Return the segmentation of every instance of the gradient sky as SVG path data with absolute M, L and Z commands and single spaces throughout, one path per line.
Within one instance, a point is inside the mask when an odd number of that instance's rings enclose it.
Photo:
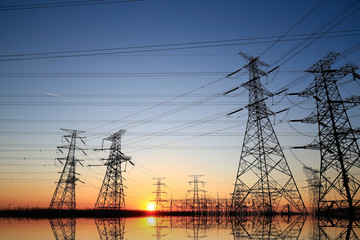
M 182 199 L 191 187 L 188 182 L 192 180 L 188 175 L 201 174 L 209 196 L 229 197 L 235 180 L 247 117 L 246 109 L 227 118 L 226 114 L 244 106 L 248 102 L 246 89 L 240 89 L 225 97 L 220 95 L 248 80 L 247 71 L 242 71 L 230 78 L 224 77 L 247 63 L 237 52 L 258 56 L 273 67 L 279 65 L 279 70 L 261 80 L 270 91 L 276 92 L 285 87 L 291 92 L 300 92 L 311 82 L 312 76 L 303 72 L 330 51 L 342 53 L 335 67 L 349 62 L 360 64 L 359 43 L 360 2 L 356 1 L 329 0 L 325 1 L 235 1 L 205 0 L 189 1 L 148 0 L 108 4 L 41 8 L 14 9 L 5 6 L 41 3 L 53 3 L 54 1 L 26 1 L 2 0 L 0 6 L 0 113 L 0 207 L 33 206 L 47 207 L 63 167 L 53 159 L 60 156 L 55 148 L 62 145 L 62 128 L 85 130 L 83 136 L 87 137 L 87 156 L 77 156 L 84 161 L 84 167 L 78 166 L 79 177 L 85 184 L 77 183 L 77 206 L 81 208 L 94 206 L 106 167 L 89 167 L 101 164 L 99 159 L 107 157 L 108 153 L 93 152 L 101 146 L 102 139 L 121 129 L 127 130 L 122 140 L 124 153 L 132 158 L 136 166 L 128 166 L 126 174 L 126 204 L 128 208 L 144 208 L 154 196 L 154 177 L 165 177 L 167 195 Z M 275 112 L 289 107 L 288 111 L 271 117 L 288 162 L 307 204 L 306 178 L 296 157 L 312 168 L 319 168 L 319 152 L 294 150 L 295 158 L 288 147 L 310 143 L 316 135 L 316 127 L 298 123 L 288 124 L 288 120 L 305 118 L 315 106 L 311 99 L 297 106 L 306 99 L 281 95 L 267 101 L 268 105 Z M 352 82 L 342 86 L 344 97 L 358 93 L 358 83 Z M 360 127 L 356 108 L 349 111 L 353 127 Z

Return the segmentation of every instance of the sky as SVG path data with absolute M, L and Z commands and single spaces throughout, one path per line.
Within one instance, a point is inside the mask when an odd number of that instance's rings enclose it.
M 77 208 L 90 208 L 94 206 L 106 169 L 100 159 L 108 156 L 109 152 L 93 151 L 101 146 L 102 140 L 121 129 L 127 130 L 122 139 L 122 152 L 133 159 L 135 166 L 128 165 L 123 175 L 125 179 L 126 206 L 130 209 L 144 209 L 155 196 L 152 192 L 156 190 L 154 178 L 165 177 L 164 198 L 184 198 L 192 187 L 189 183 L 193 179 L 188 175 L 203 175 L 200 180 L 206 182 L 203 188 L 210 197 L 228 198 L 233 190 L 247 118 L 247 111 L 243 110 L 232 115 L 227 114 L 245 106 L 248 101 L 247 89 L 241 88 L 224 97 L 224 93 L 237 87 L 248 80 L 246 69 L 230 77 L 225 77 L 247 63 L 238 53 L 242 52 L 257 57 L 271 66 L 266 71 L 278 66 L 277 70 L 260 80 L 267 89 L 274 92 L 287 88 L 286 92 L 268 100 L 267 104 L 273 111 L 288 110 L 270 117 L 289 165 L 306 204 L 308 200 L 305 175 L 302 169 L 302 163 L 319 170 L 319 153 L 315 151 L 291 150 L 292 146 L 304 145 L 312 142 L 317 134 L 317 126 L 298 123 L 289 123 L 288 120 L 305 118 L 315 108 L 315 101 L 285 94 L 304 90 L 314 78 L 305 70 L 332 50 L 341 54 L 334 68 L 349 63 L 360 64 L 359 1 L 328 0 L 324 1 L 246 1 L 226 0 L 170 1 L 166 0 L 118 1 L 70 1 L 2 0 L 0 4 L 0 113 L 0 207 L 48 207 L 63 165 L 54 159 L 63 156 L 56 149 L 64 144 L 60 128 L 83 130 L 86 141 L 86 156 L 79 152 L 77 158 L 85 160 L 76 168 L 83 183 L 76 183 Z M 359 83 L 353 81 L 340 86 L 344 97 L 358 93 Z M 348 111 L 353 127 L 359 127 L 359 118 L 355 108 Z

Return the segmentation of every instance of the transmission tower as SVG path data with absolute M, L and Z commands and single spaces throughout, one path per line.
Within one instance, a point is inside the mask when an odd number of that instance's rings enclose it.
M 101 150 L 110 150 L 109 158 L 105 159 L 101 159 L 106 161 L 104 165 L 107 167 L 106 173 L 95 205 L 95 209 L 117 209 L 115 210 L 125 209 L 125 198 L 123 181 L 122 172 L 126 170 L 126 166 L 127 162 L 134 165 L 130 157 L 124 155 L 121 151 L 121 138 L 126 131 L 122 129 L 108 137 L 103 139 L 104 144 L 104 140 L 113 142 L 112 143 L 109 149 L 103 149 L 103 143 Z M 123 163 L 126 165 L 122 167 Z
M 167 179 L 164 177 L 161 177 L 157 178 L 152 178 L 157 182 L 152 185 L 156 185 L 156 191 L 151 193 L 155 193 L 155 200 L 153 200 L 155 203 L 155 210 L 160 211 L 158 210 L 163 210 L 164 206 L 163 207 L 163 203 L 167 201 L 168 200 L 163 199 L 161 195 L 163 194 L 167 194 L 167 192 L 161 190 L 162 185 L 163 186 L 166 186 L 166 184 L 161 182 L 163 179 Z
M 63 153 L 62 149 L 68 149 L 68 154 L 66 158 L 56 158 L 62 165 L 64 160 L 65 162 L 64 167 L 52 198 L 49 208 L 52 209 L 76 209 L 75 193 L 75 189 L 76 181 L 81 181 L 75 176 L 79 173 L 76 173 L 76 164 L 78 161 L 81 165 L 81 161 L 75 158 L 75 154 L 76 150 L 81 150 L 85 154 L 84 150 L 76 146 L 76 140 L 79 139 L 85 144 L 83 140 L 84 137 L 80 137 L 77 135 L 85 131 L 65 129 L 60 129 L 71 134 L 65 136 L 64 134 L 63 139 L 69 144 L 64 146 L 59 146 L 58 149 L 61 153 Z
M 338 69 L 331 69 L 332 65 L 340 54 L 334 53 L 329 54 L 309 68 L 307 72 L 313 73 L 315 77 L 310 86 L 297 95 L 305 97 L 313 97 L 316 101 L 317 107 L 306 119 L 294 120 L 318 125 L 318 138 L 310 144 L 301 148 L 320 150 L 321 160 L 320 168 L 319 203 L 319 210 L 324 211 L 335 209 L 348 209 L 349 213 L 353 213 L 355 208 L 360 208 L 360 182 L 356 175 L 359 175 L 360 167 L 359 155 L 360 153 L 357 141 L 357 133 L 351 126 L 347 113 L 347 109 L 356 106 L 360 103 L 360 98 L 355 96 L 342 100 L 337 85 L 337 81 L 353 72 L 354 80 L 360 76 L 354 72 L 357 66 L 348 64 Z
M 319 170 L 316 170 L 310 167 L 308 167 L 304 165 L 303 168 L 303 172 L 304 170 L 307 179 L 308 185 L 309 194 L 310 202 L 310 208 L 313 213 L 316 209 L 317 209 L 319 196 L 320 181 L 319 176 L 320 178 Z
M 191 207 L 193 213 L 200 213 L 201 211 L 202 204 L 201 203 L 201 199 L 199 196 L 199 192 L 201 192 L 205 193 L 205 190 L 199 189 L 199 183 L 201 183 L 203 185 L 206 183 L 198 180 L 198 178 L 204 176 L 202 175 L 190 175 L 188 176 L 194 178 L 194 180 L 188 182 L 193 185 L 193 189 L 192 190 L 188 190 L 188 192 L 193 192 L 192 206 Z
M 284 201 L 292 206 L 292 211 L 296 211 L 300 213 L 305 213 L 306 209 L 299 191 L 282 150 L 268 115 L 276 114 L 265 105 L 265 100 L 281 92 L 274 94 L 270 92 L 261 84 L 260 77 L 268 74 L 260 69 L 261 65 L 266 67 L 270 66 L 256 58 L 240 52 L 239 54 L 249 62 L 244 66 L 249 72 L 249 81 L 241 85 L 249 91 L 249 104 L 246 106 L 248 110 L 248 118 L 234 189 L 232 197 L 232 207 L 236 214 L 246 211 L 250 205 L 254 206 L 260 213 L 271 213 L 276 212 L 278 206 Z M 228 114 L 232 114 L 241 110 L 241 109 Z

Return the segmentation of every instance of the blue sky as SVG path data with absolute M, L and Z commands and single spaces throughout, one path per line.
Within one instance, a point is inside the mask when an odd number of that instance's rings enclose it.
M 177 197 L 183 196 L 188 188 L 189 174 L 202 174 L 210 195 L 229 196 L 234 183 L 247 115 L 246 109 L 228 118 L 225 114 L 246 105 L 247 93 L 243 88 L 226 97 L 218 96 L 248 80 L 246 70 L 231 78 L 224 77 L 246 63 L 237 52 L 241 51 L 258 57 L 273 66 L 280 65 L 279 71 L 262 80 L 268 89 L 275 92 L 290 84 L 289 92 L 301 92 L 312 80 L 310 73 L 303 81 L 294 83 L 308 67 L 331 51 L 343 53 L 336 67 L 348 62 L 360 64 L 358 25 L 360 18 L 358 1 L 223 1 L 215 0 L 181 1 L 149 0 L 99 5 L 9 10 L 5 11 L 3 6 L 30 4 L 30 1 L 11 1 L 3 0 L 0 5 L 0 73 L 1 89 L 0 155 L 1 173 L 0 190 L 8 193 L 0 198 L 0 205 L 14 204 L 23 205 L 13 199 L 26 188 L 37 187 L 41 193 L 39 202 L 28 192 L 29 205 L 47 205 L 52 195 L 61 165 L 54 165 L 57 145 L 61 145 L 62 128 L 89 130 L 83 135 L 88 137 L 88 157 L 83 157 L 86 167 L 78 167 L 85 185 L 79 185 L 79 206 L 93 206 L 106 168 L 86 166 L 100 163 L 99 158 L 107 155 L 90 150 L 101 145 L 101 139 L 122 128 L 128 130 L 123 139 L 123 152 L 131 156 L 137 165 L 124 175 L 128 179 L 127 200 L 134 209 L 143 201 L 154 198 L 152 177 L 167 177 L 168 192 Z M 281 144 L 285 146 L 303 145 L 311 142 L 316 134 L 316 126 L 293 124 L 299 132 L 289 127 L 286 120 L 306 117 L 316 105 L 310 100 L 297 108 L 284 96 L 278 96 L 267 103 L 275 111 L 290 107 L 290 112 L 272 117 Z M 305 186 L 305 179 L 301 165 L 285 147 L 286 156 L 300 187 Z M 316 154 L 297 150 L 298 157 L 316 169 L 319 163 Z M 301 42 L 311 33 L 332 32 L 315 41 Z M 344 95 L 356 94 L 359 85 L 353 83 L 344 85 Z M 288 35 L 262 54 L 277 38 L 286 33 Z M 106 53 L 94 56 L 69 56 L 75 54 Z M 295 104 L 306 99 L 290 97 Z M 352 120 L 355 128 L 360 124 L 355 116 Z M 31 3 L 54 3 L 51 1 L 31 1 Z M 34 56 L 39 59 L 22 59 Z M 100 49 L 113 49 L 108 51 L 97 51 Z M 49 54 L 27 56 L 39 53 Z M 355 110 L 349 114 L 357 115 Z

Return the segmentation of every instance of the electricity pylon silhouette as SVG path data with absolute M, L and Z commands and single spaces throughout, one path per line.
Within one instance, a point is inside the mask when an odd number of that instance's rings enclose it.
M 63 160 L 66 160 L 63 170 L 61 174 L 51 201 L 49 208 L 52 209 L 76 209 L 75 190 L 75 186 L 77 181 L 83 182 L 76 177 L 77 173 L 76 172 L 76 163 L 78 162 L 81 164 L 80 160 L 76 159 L 75 154 L 76 150 L 81 150 L 85 153 L 82 149 L 76 146 L 76 139 L 79 139 L 85 144 L 83 140 L 84 137 L 80 137 L 77 135 L 85 131 L 65 129 L 60 129 L 71 134 L 69 135 L 64 135 L 63 138 L 69 145 L 61 146 L 58 147 L 58 150 L 62 153 L 62 149 L 69 149 L 68 154 L 66 158 L 57 158 L 58 161 L 63 164 Z
M 270 92 L 261 84 L 260 77 L 268 74 L 261 70 L 260 66 L 270 66 L 256 58 L 240 52 L 239 54 L 249 62 L 244 66 L 249 72 L 249 80 L 241 85 L 249 91 L 249 104 L 246 106 L 248 110 L 248 118 L 234 189 L 232 196 L 232 210 L 237 214 L 241 214 L 241 212 L 246 212 L 250 205 L 256 209 L 261 213 L 275 213 L 280 203 L 285 202 L 291 206 L 293 211 L 301 213 L 306 213 L 306 209 L 302 198 L 278 140 L 268 115 L 276 114 L 266 106 L 265 100 L 270 97 L 277 95 Z M 240 109 L 228 114 L 229 115 L 241 110 Z
M 317 209 L 318 205 L 319 193 L 320 181 L 320 177 L 319 170 L 316 170 L 310 167 L 304 165 L 303 168 L 304 173 L 305 173 L 308 184 L 309 196 L 311 213 L 312 212 L 314 213 Z
M 163 194 L 167 194 L 167 192 L 161 190 L 162 185 L 163 186 L 166 186 L 166 184 L 161 182 L 166 177 L 161 177 L 157 178 L 152 178 L 158 182 L 152 185 L 156 185 L 157 187 L 156 191 L 152 193 L 155 193 L 155 200 L 153 200 L 155 203 L 155 210 L 160 211 L 158 210 L 163 210 L 163 202 L 165 202 L 167 201 L 160 196 Z
M 105 159 L 101 159 L 106 161 L 104 165 L 107 166 L 107 170 L 95 205 L 95 209 L 117 209 L 115 210 L 125 209 L 125 198 L 123 181 L 122 172 L 126 171 L 126 167 L 127 161 L 133 165 L 134 165 L 130 157 L 124 155 L 121 151 L 121 138 L 126 131 L 122 129 L 108 137 L 103 139 L 102 147 L 101 150 L 110 150 L 109 158 Z M 103 146 L 104 140 L 113 142 L 112 143 L 109 149 L 104 149 Z M 125 166 L 121 166 L 125 163 Z
M 294 120 L 318 125 L 318 138 L 310 144 L 299 148 L 320 150 L 321 159 L 320 170 L 320 178 L 318 206 L 320 211 L 326 211 L 334 209 L 347 209 L 349 214 L 353 214 L 355 209 L 360 207 L 360 180 L 356 176 L 360 171 L 360 154 L 356 132 L 351 125 L 347 113 L 347 109 L 356 106 L 360 103 L 360 97 L 356 96 L 352 96 L 344 100 L 342 99 L 337 85 L 337 81 L 346 76 L 352 73 L 355 79 L 360 77 L 355 72 L 358 66 L 348 64 L 338 69 L 331 69 L 332 64 L 335 62 L 339 54 L 331 52 L 326 56 L 310 67 L 307 72 L 313 73 L 315 77 L 310 86 L 297 95 L 305 97 L 313 97 L 316 101 L 316 109 L 307 118 L 300 120 Z
M 188 176 L 194 178 L 194 180 L 188 182 L 191 184 L 193 184 L 193 188 L 192 190 L 188 190 L 188 192 L 193 192 L 192 206 L 191 207 L 193 213 L 197 213 L 197 214 L 201 212 L 201 206 L 202 208 L 201 200 L 199 196 L 199 192 L 204 192 L 205 194 L 205 190 L 199 189 L 198 183 L 199 184 L 200 182 L 203 186 L 205 182 L 197 180 L 199 179 L 198 178 L 204 175 L 190 175 Z

